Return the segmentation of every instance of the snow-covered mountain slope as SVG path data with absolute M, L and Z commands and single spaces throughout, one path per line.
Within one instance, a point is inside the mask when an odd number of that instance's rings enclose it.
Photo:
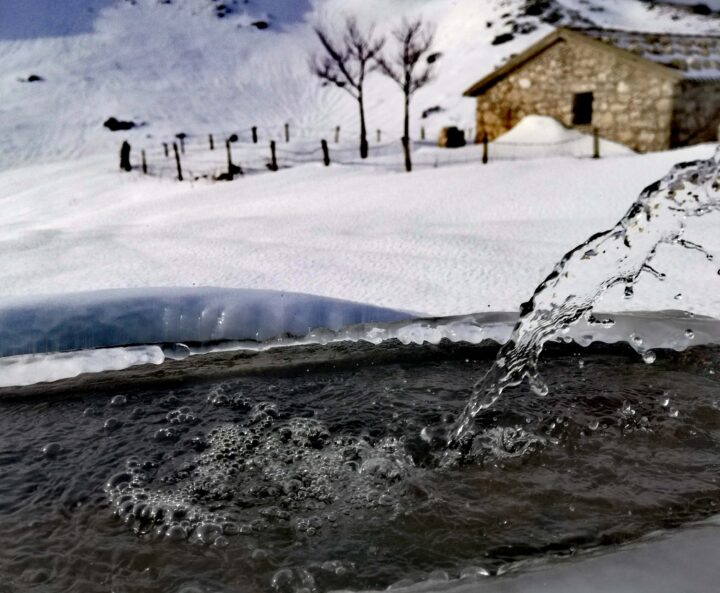
M 331 26 L 354 14 L 364 24 L 376 23 L 378 32 L 389 30 L 405 16 L 422 16 L 438 25 L 434 50 L 441 53 L 435 82 L 418 92 L 413 105 L 413 134 L 423 125 L 433 137 L 441 125 L 473 126 L 473 101 L 462 97 L 462 90 L 559 23 L 579 23 L 635 29 L 697 32 L 720 30 L 718 17 L 635 0 L 277 0 L 1 0 L 0 13 L 0 169 L 117 150 L 121 138 L 153 143 L 177 133 L 200 134 L 259 126 L 264 135 L 279 134 L 283 123 L 290 122 L 294 135 L 303 134 L 314 139 L 328 135 L 337 124 L 354 137 L 357 126 L 357 104 L 341 90 L 324 88 L 310 73 L 307 59 L 319 47 L 311 26 L 321 23 Z M 367 99 L 369 129 L 382 128 L 390 137 L 399 135 L 402 122 L 402 98 L 393 83 L 375 73 L 368 82 Z M 101 125 L 110 116 L 145 124 L 128 132 L 112 133 Z M 509 33 L 507 42 L 492 44 L 499 36 Z M 43 80 L 26 82 L 32 74 Z M 422 114 L 429 109 L 433 113 L 423 120 Z

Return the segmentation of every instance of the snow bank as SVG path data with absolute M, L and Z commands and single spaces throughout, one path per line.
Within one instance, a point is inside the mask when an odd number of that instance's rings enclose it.
M 593 138 L 591 134 L 583 133 L 575 129 L 569 129 L 556 120 L 547 116 L 531 115 L 524 118 L 513 128 L 492 142 L 492 154 L 500 158 L 533 158 L 541 155 L 548 156 L 588 156 L 593 154 Z M 600 156 L 611 156 L 633 154 L 632 150 L 626 146 L 600 138 Z

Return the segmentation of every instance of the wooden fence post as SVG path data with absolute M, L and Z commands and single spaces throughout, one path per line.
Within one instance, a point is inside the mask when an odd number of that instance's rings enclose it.
M 168 143 L 164 142 L 163 141 L 162 146 L 163 144 L 164 154 L 167 159 L 169 156 Z
M 176 138 L 178 138 L 180 142 L 180 150 L 181 154 L 185 155 L 185 146 L 184 141 L 186 137 L 186 133 L 180 133 L 176 135 Z
M 340 126 L 336 126 L 335 131 L 335 140 L 334 138 L 335 143 L 339 143 L 340 133 Z
M 208 137 L 209 141 L 209 146 L 210 150 L 214 150 L 214 141 L 212 133 L 211 135 L 210 133 Z
M 227 162 L 228 170 L 227 175 L 229 180 L 233 180 L 234 176 L 234 167 L 232 161 L 231 149 L 230 144 L 230 139 L 228 138 L 225 143 L 226 145 Z
M 482 163 L 487 164 L 489 159 L 488 150 L 488 145 L 489 143 L 487 134 L 484 134 L 482 139 L 483 149 Z
M 600 151 L 599 132 L 598 128 L 594 126 L 593 131 L 593 159 L 600 159 Z
M 120 169 L 128 172 L 132 170 L 132 167 L 130 161 L 131 146 L 127 141 L 123 141 L 120 151 Z
M 323 162 L 325 166 L 329 166 L 330 164 L 330 159 L 328 145 L 326 140 L 322 139 L 321 142 L 321 146 L 323 154 Z
M 177 170 L 177 177 L 178 181 L 183 181 L 183 177 L 182 172 L 180 156 L 178 149 L 177 143 L 173 142 L 173 147 L 175 158 Z
M 271 163 L 269 167 L 271 171 L 277 171 L 278 169 L 276 154 L 276 148 L 275 141 L 271 140 L 270 144 L 271 156 Z
M 379 129 L 377 129 L 377 142 L 380 143 L 381 141 L 381 130 Z
M 405 167 L 406 172 L 412 172 L 412 165 L 410 153 L 410 138 L 404 135 L 401 140 L 404 155 Z
M 290 140 L 289 124 L 287 122 L 284 126 L 285 136 L 285 141 L 287 144 Z
M 420 138 L 421 140 L 425 140 L 426 136 L 425 135 L 425 130 L 424 126 L 422 126 L 420 132 Z
M 145 149 L 141 150 L 142 170 L 143 173 L 146 174 L 148 173 L 147 163 L 146 158 L 146 154 Z

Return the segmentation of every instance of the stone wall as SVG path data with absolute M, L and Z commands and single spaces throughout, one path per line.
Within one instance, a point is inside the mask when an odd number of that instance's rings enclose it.
M 705 142 L 718 141 L 720 132 L 720 81 L 704 82 L 683 81 L 677 88 L 674 104 L 674 113 L 671 140 L 672 147 Z
M 527 115 L 535 114 L 551 116 L 569 127 L 573 127 L 573 98 L 576 93 L 594 92 L 592 123 L 585 128 L 597 127 L 601 137 L 622 143 L 641 152 L 666 149 L 670 147 L 670 133 L 676 84 L 670 79 L 658 75 L 650 69 L 629 62 L 618 55 L 581 42 L 562 39 L 512 72 L 477 98 L 477 141 L 486 133 L 491 140 L 511 128 Z

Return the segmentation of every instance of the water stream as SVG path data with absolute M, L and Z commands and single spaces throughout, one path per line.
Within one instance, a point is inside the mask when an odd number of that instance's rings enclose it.
M 625 296 L 631 299 L 634 286 L 641 274 L 648 273 L 661 280 L 665 276 L 650 265 L 660 245 L 670 244 L 704 253 L 708 259 L 714 258 L 702 246 L 685 240 L 683 236 L 688 218 L 699 217 L 720 209 L 720 148 L 711 159 L 676 164 L 664 178 L 646 187 L 627 212 L 613 228 L 596 234 L 567 253 L 522 307 L 520 317 L 507 344 L 502 348 L 490 369 L 474 386 L 472 397 L 452 432 L 450 441 L 451 447 L 470 446 L 474 435 L 474 420 L 480 411 L 491 407 L 506 389 L 527 380 L 533 392 L 541 396 L 548 394 L 548 387 L 539 375 L 538 360 L 544 345 L 584 317 L 590 323 L 610 325 L 614 320 L 595 318 L 592 314 L 594 304 L 605 291 L 619 284 L 625 284 Z M 647 353 L 649 361 L 653 353 Z

